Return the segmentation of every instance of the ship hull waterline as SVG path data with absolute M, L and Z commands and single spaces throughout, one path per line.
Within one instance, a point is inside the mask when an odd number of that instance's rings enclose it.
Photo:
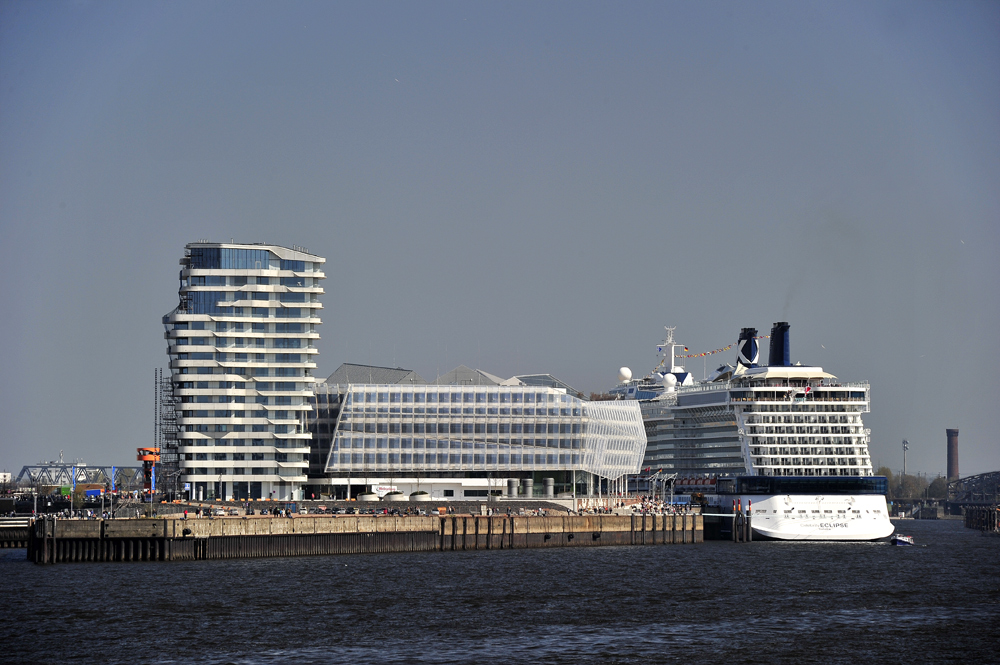
M 752 511 L 751 524 L 754 540 L 834 542 L 864 542 L 887 541 L 896 530 L 890 519 L 885 497 L 881 495 L 717 495 L 707 498 L 716 507 L 709 510 L 731 510 L 731 503 L 734 499 L 743 510 L 750 506 Z

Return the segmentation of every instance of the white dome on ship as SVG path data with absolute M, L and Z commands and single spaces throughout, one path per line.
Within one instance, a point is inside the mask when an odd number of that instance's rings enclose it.
M 620 367 L 618 374 L 620 382 L 626 382 L 632 379 L 632 371 L 627 367 Z
M 672 387 L 676 386 L 677 382 L 677 377 L 673 374 L 665 374 L 663 382 L 666 387 Z

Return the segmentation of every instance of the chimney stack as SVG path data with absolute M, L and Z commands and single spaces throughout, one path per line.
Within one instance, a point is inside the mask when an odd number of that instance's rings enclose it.
M 738 354 L 737 361 L 738 365 L 747 368 L 756 367 L 759 357 L 759 352 L 756 339 L 757 331 L 755 328 L 742 328 L 737 345 Z
M 791 365 L 790 359 L 789 326 L 788 322 L 775 322 L 772 327 L 770 338 L 769 356 L 768 365 L 774 367 Z
M 949 482 L 959 478 L 959 466 L 958 441 L 959 429 L 946 429 L 947 441 L 947 479 Z

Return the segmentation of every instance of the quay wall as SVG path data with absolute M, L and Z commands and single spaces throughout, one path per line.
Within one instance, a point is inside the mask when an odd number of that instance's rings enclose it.
M 29 539 L 32 521 L 30 518 L 5 518 L 0 520 L 0 549 L 11 548 L 26 548 Z
M 38 520 L 30 530 L 27 545 L 29 560 L 38 563 L 101 561 L 163 561 L 319 555 L 325 554 L 534 548 L 549 547 L 686 544 L 703 542 L 703 518 L 699 515 L 616 515 L 520 517 L 459 515 L 433 516 L 394 516 L 350 515 L 346 516 L 306 516 L 290 518 L 259 516 L 208 519 Z
M 964 527 L 987 532 L 1000 532 L 1000 505 L 990 505 L 986 506 L 965 506 L 963 511 Z

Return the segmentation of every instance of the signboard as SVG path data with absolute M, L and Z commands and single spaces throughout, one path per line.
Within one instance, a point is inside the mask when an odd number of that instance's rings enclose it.
M 376 484 L 371 485 L 371 490 L 379 496 L 380 498 L 385 496 L 387 493 L 398 490 L 396 486 L 388 485 Z

